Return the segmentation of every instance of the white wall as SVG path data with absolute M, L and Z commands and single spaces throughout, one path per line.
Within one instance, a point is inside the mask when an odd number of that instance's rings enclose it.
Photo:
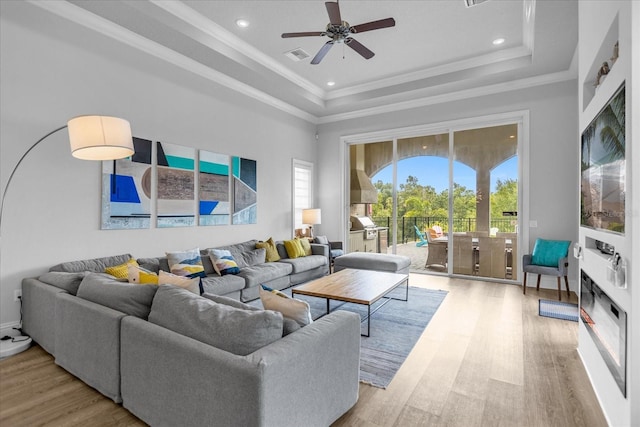
M 5 186 L 10 173 L 20 156 L 41 136 L 65 123 L 69 118 L 84 114 L 107 114 L 129 119 L 135 136 L 168 142 L 256 160 L 258 171 L 258 221 L 256 225 L 136 230 L 100 230 L 101 188 L 101 163 L 77 160 L 70 155 L 66 130 L 49 138 L 34 150 L 20 167 L 7 194 L 3 216 L 0 249 L 0 324 L 8 324 L 19 320 L 19 304 L 13 301 L 14 290 L 19 289 L 22 278 L 37 275 L 59 262 L 125 253 L 138 257 L 163 255 L 164 251 L 214 246 L 254 239 L 291 237 L 291 158 L 314 162 L 315 153 L 315 126 L 165 64 L 23 2 L 2 2 L 0 33 L 0 110 L 1 188 Z
M 636 266 L 640 249 L 640 182 L 638 175 L 640 164 L 640 152 L 637 148 L 637 139 L 633 136 L 640 134 L 640 115 L 637 110 L 640 103 L 640 89 L 638 84 L 640 75 L 640 3 L 636 1 L 599 1 L 595 2 L 579 2 L 579 84 L 581 88 L 578 107 L 580 132 L 584 129 L 604 106 L 620 85 L 624 82 L 626 95 L 626 184 L 625 235 L 620 235 L 579 227 L 580 243 L 585 247 L 587 238 L 600 240 L 612 244 L 626 262 L 627 289 L 619 289 L 608 279 L 606 273 L 607 259 L 595 251 L 586 249 L 581 267 L 616 304 L 627 313 L 627 341 L 626 366 L 627 393 L 626 398 L 621 392 L 582 321 L 579 326 L 579 352 L 607 419 L 612 426 L 640 426 L 640 358 L 640 324 L 637 313 L 640 313 L 640 291 L 634 287 L 638 285 Z M 609 61 L 615 40 L 619 40 L 619 57 L 605 79 L 594 93 L 592 84 L 594 73 L 604 60 Z
M 578 165 L 578 151 L 575 143 L 577 128 L 577 89 L 576 80 L 567 82 L 481 97 L 370 117 L 320 125 L 318 129 L 320 145 L 318 150 L 319 174 L 319 201 L 323 211 L 323 223 L 320 231 L 334 239 L 345 238 L 343 234 L 349 225 L 340 223 L 341 212 L 345 207 L 337 203 L 344 182 L 342 162 L 335 162 L 335 156 L 341 152 L 340 137 L 349 135 L 456 120 L 522 110 L 530 110 L 529 155 L 521 160 L 529 165 L 529 181 L 524 183 L 529 193 L 529 219 L 537 221 L 538 227 L 528 229 L 531 246 L 537 237 L 577 241 L 577 216 L 575 208 L 578 200 L 576 190 L 578 181 L 575 172 Z M 577 272 L 574 260 L 570 260 L 570 276 L 572 290 L 576 290 Z M 546 277 L 541 284 L 545 287 L 556 287 L 555 278 Z M 519 253 L 527 253 L 524 247 Z

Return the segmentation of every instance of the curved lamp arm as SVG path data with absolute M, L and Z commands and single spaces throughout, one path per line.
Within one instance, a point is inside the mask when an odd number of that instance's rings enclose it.
M 35 143 L 24 153 L 15 166 L 12 171 L 3 192 L 2 199 L 0 205 L 0 236 L 2 229 L 2 215 L 4 207 L 5 198 L 13 177 L 22 162 L 31 151 L 43 141 L 50 136 L 68 127 L 68 125 L 64 125 L 48 133 L 41 138 Z

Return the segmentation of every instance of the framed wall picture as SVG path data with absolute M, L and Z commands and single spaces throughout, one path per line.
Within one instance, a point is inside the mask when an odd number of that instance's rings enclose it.
M 150 227 L 151 199 L 152 157 L 151 156 L 152 144 L 150 140 L 134 137 L 133 140 L 135 152 L 133 156 L 123 159 L 106 161 L 102 161 L 102 196 L 101 229 L 141 229 Z
M 233 156 L 232 159 L 233 183 L 233 193 L 234 197 L 233 202 L 233 224 L 257 224 L 257 165 L 256 161 Z
M 160 142 L 157 142 L 157 198 L 156 202 L 157 228 L 191 226 L 195 225 L 195 178 L 194 174 L 195 156 L 195 149 L 188 147 Z
M 228 225 L 230 222 L 230 182 L 229 178 L 230 162 L 230 156 L 226 155 L 213 153 L 208 151 L 200 150 L 199 153 L 199 225 L 205 226 L 210 225 Z

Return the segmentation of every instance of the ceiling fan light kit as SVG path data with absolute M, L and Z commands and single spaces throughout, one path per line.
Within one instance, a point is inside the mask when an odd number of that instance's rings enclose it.
M 372 58 L 375 54 L 370 50 L 352 37 L 350 35 L 368 31 L 396 26 L 394 18 L 387 18 L 358 25 L 352 26 L 346 21 L 342 21 L 338 2 L 325 2 L 330 21 L 327 25 L 326 30 L 322 32 L 309 32 L 283 33 L 282 38 L 304 37 L 317 36 L 325 36 L 331 39 L 327 42 L 321 48 L 312 60 L 311 64 L 319 64 L 334 44 L 339 43 L 344 43 L 366 59 Z

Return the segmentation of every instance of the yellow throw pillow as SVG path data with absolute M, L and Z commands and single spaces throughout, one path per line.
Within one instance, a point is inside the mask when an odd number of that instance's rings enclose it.
M 301 239 L 298 240 L 301 244 L 301 246 L 306 257 L 312 255 L 312 251 L 309 240 L 305 238 Z
M 275 243 L 271 237 L 267 241 L 263 242 L 256 242 L 256 248 L 259 249 L 263 248 L 266 250 L 266 254 L 265 261 L 268 262 L 273 262 L 278 261 L 281 259 L 277 250 Z
M 292 259 L 305 256 L 301 245 L 299 239 L 293 239 L 291 240 L 286 240 L 283 242 L 287 253 L 288 257 Z
M 119 279 L 128 279 L 128 266 L 131 265 L 138 267 L 139 265 L 135 259 L 131 257 L 131 259 L 124 263 L 115 266 L 107 267 L 104 272 L 113 276 Z
M 128 279 L 129 283 L 142 284 L 151 284 L 158 285 L 158 275 L 154 272 L 145 269 L 141 267 L 130 264 L 128 267 Z

